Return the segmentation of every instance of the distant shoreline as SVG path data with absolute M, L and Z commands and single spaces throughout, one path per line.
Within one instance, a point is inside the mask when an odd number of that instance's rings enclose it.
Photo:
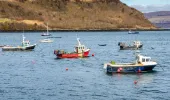
M 105 29 L 97 30 L 88 30 L 82 29 L 78 30 L 72 29 L 74 30 L 70 29 L 65 29 L 67 30 L 49 30 L 49 32 L 113 32 L 111 31 L 115 32 L 114 31 L 116 32 L 119 31 L 117 32 L 130 31 L 126 29 L 107 29 L 103 30 Z M 134 31 L 170 31 L 170 29 L 139 29 L 137 30 L 131 30 Z M 1 33 L 8 32 L 23 32 L 23 30 L 4 30 L 6 31 L 0 30 Z M 46 30 L 24 30 L 24 32 L 46 32 Z

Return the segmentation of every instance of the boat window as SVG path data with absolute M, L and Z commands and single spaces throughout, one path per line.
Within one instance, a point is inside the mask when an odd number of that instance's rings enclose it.
M 146 59 L 142 58 L 142 62 L 145 62 L 145 60 Z
M 149 62 L 149 59 L 146 59 L 146 62 Z

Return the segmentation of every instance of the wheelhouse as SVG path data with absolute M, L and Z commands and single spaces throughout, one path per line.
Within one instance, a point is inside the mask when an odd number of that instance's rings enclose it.
M 137 57 L 137 61 L 141 63 L 151 62 L 151 57 L 149 57 L 138 55 Z
M 22 41 L 22 46 L 25 47 L 30 45 L 30 42 L 28 41 L 24 41 L 23 43 Z

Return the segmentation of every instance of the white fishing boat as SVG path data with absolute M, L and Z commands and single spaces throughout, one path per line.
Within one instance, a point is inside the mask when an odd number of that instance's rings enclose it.
M 28 41 L 29 40 L 25 41 L 25 37 L 23 33 L 23 38 L 22 45 L 20 46 L 15 46 L 17 47 L 13 46 L 6 46 L 2 47 L 2 50 L 5 51 L 20 51 L 29 50 L 33 50 L 35 48 L 36 44 L 30 45 L 30 42 Z

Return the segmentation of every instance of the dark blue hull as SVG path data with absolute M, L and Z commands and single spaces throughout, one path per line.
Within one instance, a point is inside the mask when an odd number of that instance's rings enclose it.
M 97 44 L 100 46 L 106 46 L 108 44 Z
M 33 50 L 34 49 L 36 45 L 31 45 L 33 46 L 26 47 L 25 50 Z
M 51 34 L 43 34 L 40 36 L 51 36 Z
M 130 32 L 132 33 L 127 33 L 130 34 L 139 34 L 139 32 Z
M 143 66 L 129 67 L 122 67 L 124 68 L 120 67 L 115 67 L 107 66 L 106 70 L 108 74 L 109 73 L 122 73 L 135 72 L 135 73 L 138 72 L 147 72 L 152 71 L 152 69 L 157 65 L 149 65 L 147 66 Z

